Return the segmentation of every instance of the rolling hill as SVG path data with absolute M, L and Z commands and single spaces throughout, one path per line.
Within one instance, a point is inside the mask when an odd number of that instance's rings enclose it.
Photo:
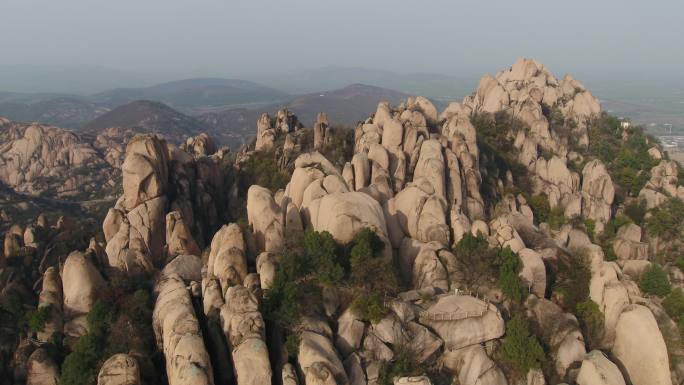
M 111 127 L 118 127 L 130 129 L 141 132 L 151 132 L 161 134 L 173 142 L 181 141 L 187 136 L 194 135 L 207 130 L 207 127 L 195 118 L 185 115 L 162 103 L 146 100 L 139 100 L 118 107 L 86 124 L 82 129 L 83 133 L 94 134 Z

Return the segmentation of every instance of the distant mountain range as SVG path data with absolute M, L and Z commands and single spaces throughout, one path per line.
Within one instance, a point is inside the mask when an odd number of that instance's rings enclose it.
M 311 126 L 319 112 L 326 112 L 332 124 L 354 125 L 374 111 L 378 103 L 384 100 L 397 104 L 410 96 L 405 93 L 375 86 L 355 84 L 343 88 L 294 96 L 253 82 L 238 80 L 203 78 L 176 81 L 143 88 L 127 88 L 115 89 L 88 96 L 61 94 L 0 93 L 0 115 L 15 121 L 39 122 L 76 130 L 88 134 L 95 134 L 109 127 L 119 127 L 141 132 L 157 132 L 176 142 L 186 136 L 205 131 L 211 134 L 218 142 L 235 148 L 249 141 L 255 133 L 256 120 L 262 112 L 274 113 L 281 108 L 287 108 L 293 111 L 305 125 Z
M 290 95 L 284 92 L 252 82 L 243 80 L 212 78 L 199 78 L 175 81 L 144 88 L 119 88 L 93 95 L 91 99 L 98 103 L 111 106 L 117 106 L 137 100 L 152 100 L 161 102 L 180 110 L 190 112 L 195 109 L 208 109 L 239 105 L 272 103 L 287 99 Z

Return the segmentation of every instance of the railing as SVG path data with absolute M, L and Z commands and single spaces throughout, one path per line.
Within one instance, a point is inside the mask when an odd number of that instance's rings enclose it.
M 483 317 L 487 312 L 491 310 L 491 305 L 489 299 L 484 296 L 479 295 L 479 293 L 468 290 L 464 290 L 454 289 L 454 295 L 461 296 L 469 296 L 485 302 L 479 311 L 458 311 L 442 313 L 432 313 L 426 310 L 419 312 L 418 317 L 421 321 L 456 321 L 471 318 L 476 318 Z M 386 308 L 391 308 L 393 300 L 385 297 L 383 301 L 383 306 Z M 498 314 L 498 309 L 494 306 L 494 311 Z

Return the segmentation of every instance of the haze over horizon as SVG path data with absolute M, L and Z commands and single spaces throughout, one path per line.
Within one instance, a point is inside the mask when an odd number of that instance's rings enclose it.
M 268 80 L 291 73 L 333 66 L 383 70 L 401 73 L 434 73 L 470 79 L 475 83 L 481 74 L 494 72 L 510 65 L 519 57 L 534 57 L 560 76 L 567 72 L 587 80 L 622 81 L 626 78 L 653 83 L 668 77 L 681 78 L 679 69 L 684 63 L 684 53 L 676 48 L 684 31 L 678 17 L 684 12 L 684 3 L 673 1 L 661 1 L 655 4 L 633 1 L 608 0 L 598 3 L 585 0 L 574 2 L 572 7 L 538 1 L 522 3 L 497 0 L 484 2 L 471 0 L 456 3 L 438 0 L 400 5 L 386 0 L 368 2 L 357 0 L 335 3 L 310 0 L 286 1 L 235 1 L 205 0 L 191 4 L 182 0 L 137 2 L 124 0 L 113 3 L 72 0 L 56 2 L 45 0 L 4 0 L 0 6 L 0 13 L 7 16 L 0 26 L 0 46 L 4 47 L 0 65 L 0 91 L 96 92 L 108 84 L 83 84 L 70 80 L 68 84 L 50 87 L 50 82 L 40 78 L 43 90 L 22 80 L 16 69 L 26 72 L 29 80 L 32 72 L 59 78 L 60 72 L 99 71 L 118 86 L 137 86 L 190 77 L 220 77 Z

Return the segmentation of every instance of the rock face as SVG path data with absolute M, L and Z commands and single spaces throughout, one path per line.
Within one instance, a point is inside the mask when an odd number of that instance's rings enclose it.
M 136 359 L 127 354 L 116 354 L 108 359 L 102 366 L 98 375 L 97 384 L 100 385 L 141 385 L 139 367 Z
M 50 313 L 42 330 L 37 333 L 39 341 L 48 342 L 54 333 L 63 333 L 64 316 L 62 308 L 63 301 L 62 282 L 58 270 L 54 267 L 50 267 L 44 272 L 42 287 L 39 298 L 38 308 L 50 307 Z
M 631 305 L 622 312 L 617 323 L 615 342 L 612 352 L 625 370 L 629 382 L 635 385 L 658 385 L 662 384 L 671 385 L 670 368 L 666 346 L 655 319 L 649 308 L 639 305 Z
M 176 275 L 172 275 L 161 278 L 156 287 L 158 294 L 153 315 L 153 327 L 158 348 L 164 353 L 169 384 L 174 385 L 184 384 L 213 385 L 213 373 L 210 358 L 205 348 L 201 330 L 188 292 L 182 279 Z
M 649 209 L 658 206 L 666 200 L 670 196 L 677 197 L 684 200 L 684 186 L 678 186 L 678 179 L 679 170 L 675 161 L 662 160 L 658 165 L 654 166 L 651 170 L 651 177 L 639 194 L 639 198 L 645 200 Z
M 113 187 L 120 176 L 119 171 L 112 167 L 94 147 L 74 133 L 55 127 L 35 123 L 31 124 L 14 123 L 3 119 L 0 123 L 0 181 L 16 191 L 36 196 L 50 192 L 63 199 L 74 199 L 80 197 L 92 198 L 102 196 L 103 186 Z
M 611 219 L 611 208 L 615 195 L 615 188 L 605 166 L 600 160 L 593 160 L 585 165 L 583 170 L 582 187 L 583 204 L 582 207 L 582 214 L 587 218 L 593 219 L 597 225 L 596 229 L 599 233 L 603 231 L 603 227 Z

